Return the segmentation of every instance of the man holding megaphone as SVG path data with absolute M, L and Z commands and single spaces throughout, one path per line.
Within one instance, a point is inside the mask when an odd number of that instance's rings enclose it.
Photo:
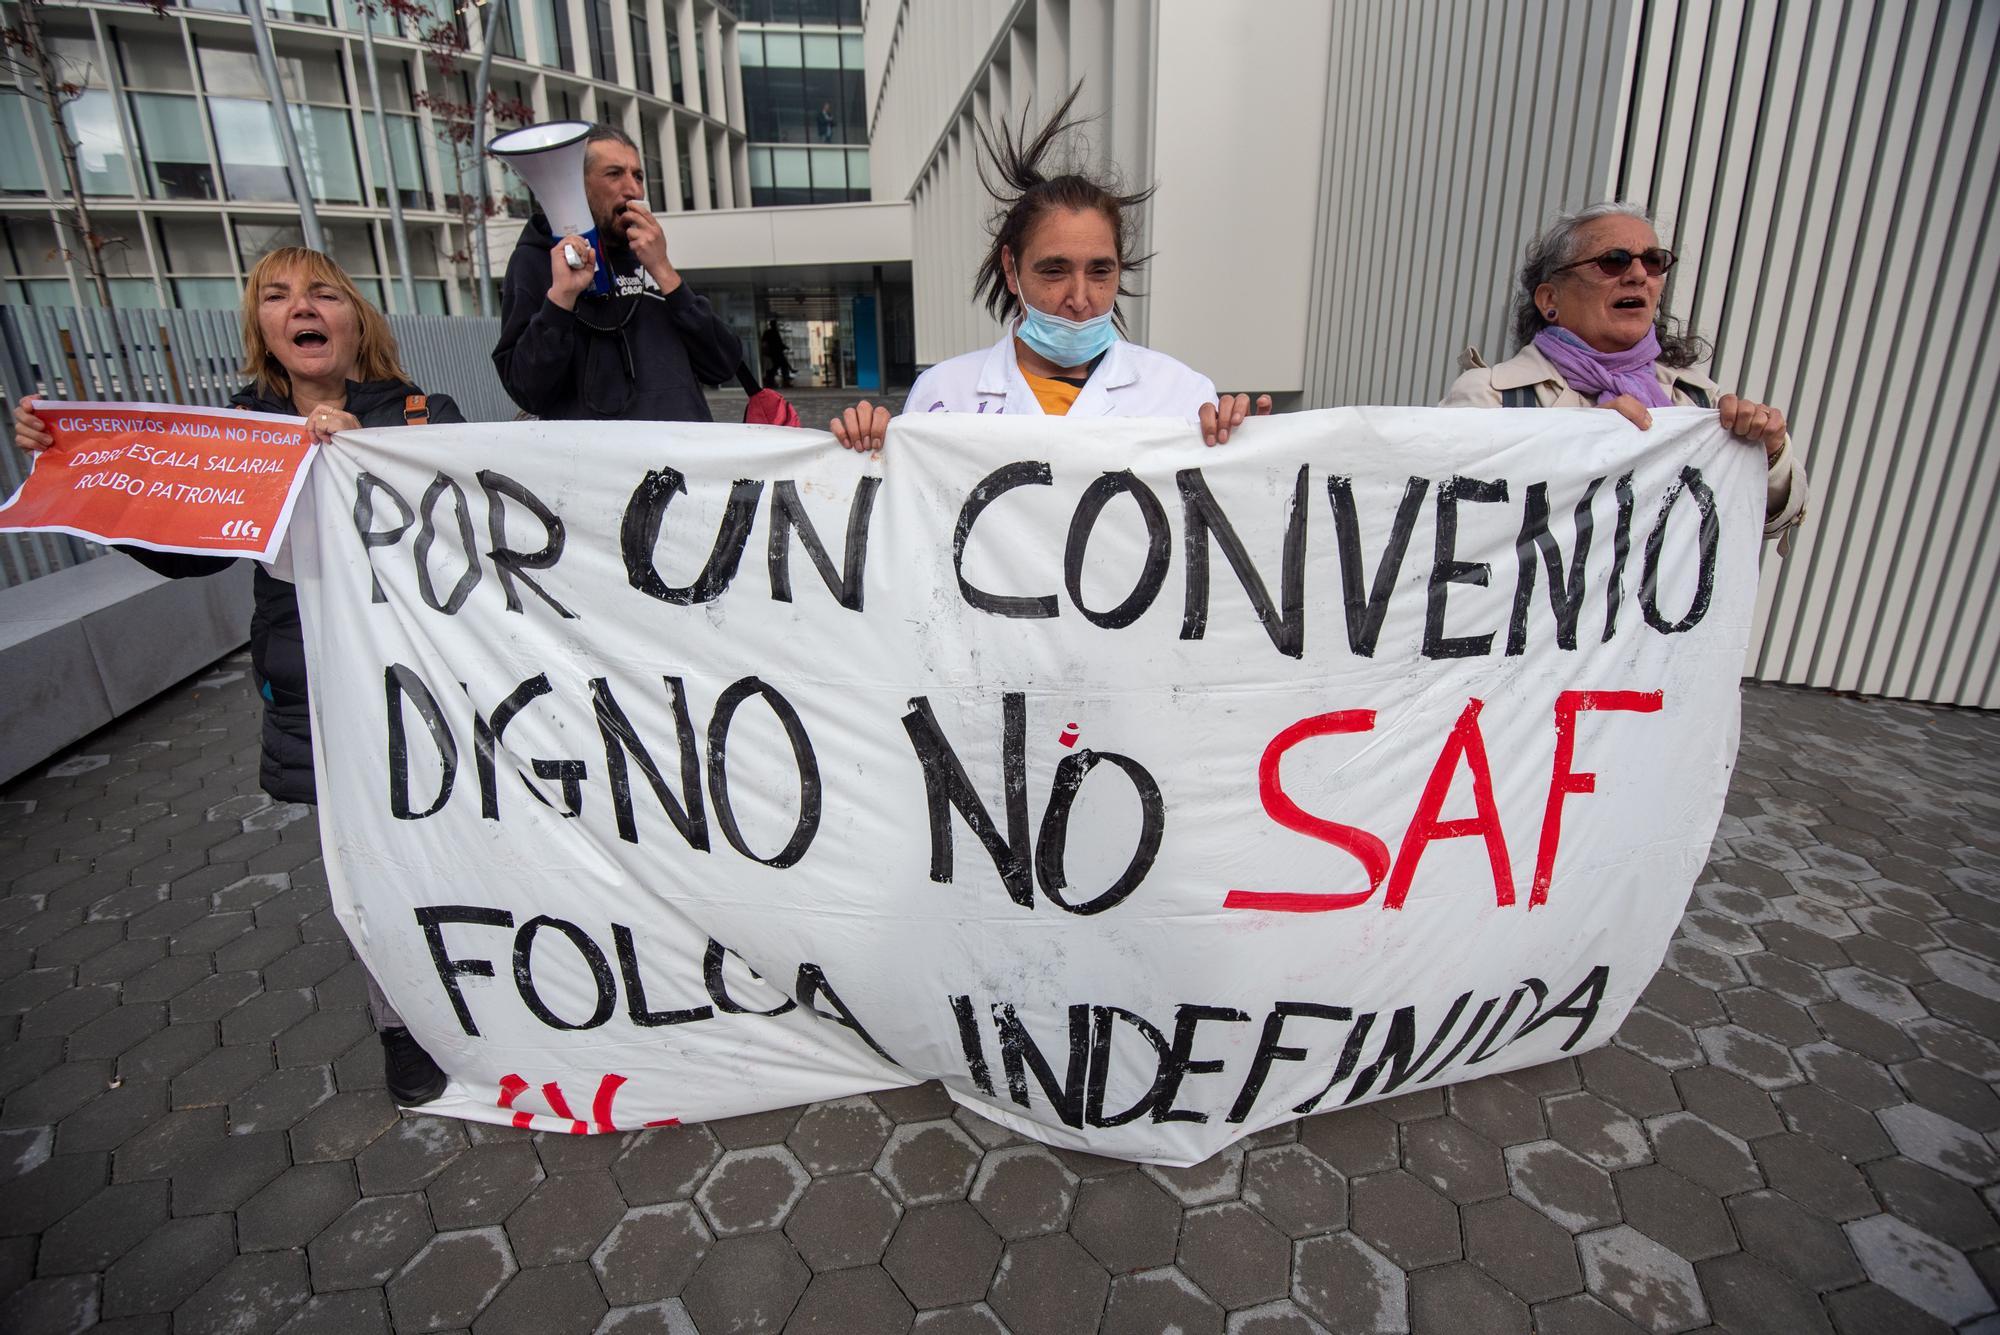
M 640 154 L 629 136 L 613 126 L 563 123 L 510 132 L 488 146 L 527 180 L 539 206 L 524 228 L 509 263 L 502 292 L 502 335 L 492 355 L 502 382 L 517 404 L 540 419 L 712 421 L 701 386 L 732 380 L 743 355 L 740 340 L 671 265 L 664 231 L 646 203 Z

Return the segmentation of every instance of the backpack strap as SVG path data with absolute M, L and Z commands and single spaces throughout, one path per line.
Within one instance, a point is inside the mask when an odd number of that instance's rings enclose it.
M 427 396 L 423 394 L 406 395 L 404 410 L 405 425 L 418 426 L 428 424 L 428 411 Z
M 1528 385 L 1510 388 L 1502 391 L 1501 401 L 1504 408 L 1532 408 L 1540 406 L 1535 386 Z

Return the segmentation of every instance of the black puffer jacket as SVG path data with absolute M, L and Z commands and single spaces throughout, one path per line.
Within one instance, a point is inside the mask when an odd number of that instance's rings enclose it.
M 279 801 L 313 803 L 316 799 L 308 702 L 307 670 L 300 615 L 293 585 L 272 576 L 260 563 L 254 573 L 254 604 L 250 633 L 255 678 L 265 705 L 262 734 L 261 787 Z M 406 400 L 421 393 L 414 385 L 391 380 L 347 384 L 347 410 L 365 427 L 401 426 L 407 424 Z M 237 558 L 159 552 L 123 546 L 122 550 L 156 573 L 175 578 L 207 576 L 229 568 Z M 245 386 L 231 400 L 232 408 L 296 417 L 294 405 L 265 396 L 253 386 Z M 424 406 L 431 424 L 451 424 L 466 420 L 452 399 L 444 395 L 429 395 Z
M 733 381 L 744 355 L 740 338 L 686 282 L 664 296 L 644 280 L 637 260 L 627 251 L 613 257 L 613 269 L 631 295 L 600 296 L 587 290 L 570 312 L 549 301 L 551 250 L 557 240 L 539 211 L 526 224 L 508 265 L 502 293 L 502 332 L 492 356 L 504 388 L 524 410 L 546 420 L 712 421 L 701 387 Z

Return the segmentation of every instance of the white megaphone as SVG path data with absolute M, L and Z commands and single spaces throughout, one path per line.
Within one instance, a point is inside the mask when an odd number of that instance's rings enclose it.
M 490 141 L 486 151 L 510 166 L 526 183 L 541 206 L 556 238 L 579 234 L 597 253 L 594 291 L 609 296 L 613 280 L 584 188 L 584 163 L 587 136 L 593 127 L 588 121 L 561 121 L 529 126 L 504 133 Z M 573 247 L 565 247 L 565 259 L 571 268 L 580 269 L 586 263 Z

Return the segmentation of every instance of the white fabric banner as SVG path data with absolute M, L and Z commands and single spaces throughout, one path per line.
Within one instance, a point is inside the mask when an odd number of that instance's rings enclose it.
M 962 1104 L 1043 1142 L 1160 1163 L 1191 1164 L 1249 1132 L 1299 1115 L 1545 1061 L 1606 1042 L 1660 962 L 1717 826 L 1738 739 L 1738 682 L 1758 588 L 1762 458 L 1696 410 L 1661 410 L 1644 434 L 1609 413 L 1342 409 L 1256 420 L 1217 450 L 1180 423 L 938 415 L 898 418 L 880 457 L 852 455 L 815 431 L 716 425 L 528 423 L 351 432 L 322 451 L 290 541 L 309 644 L 323 842 L 339 915 L 378 980 L 454 1081 L 434 1111 L 576 1133 L 725 1117 L 940 1077 Z

